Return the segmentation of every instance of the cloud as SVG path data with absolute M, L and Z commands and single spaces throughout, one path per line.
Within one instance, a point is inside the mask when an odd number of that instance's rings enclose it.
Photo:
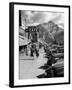
M 22 10 L 22 22 L 28 24 L 26 25 L 31 25 L 35 24 L 33 25 L 37 24 L 47 22 L 51 20 L 55 22 L 56 23 L 60 23 L 58 24 L 64 23 L 64 15 L 63 17 L 64 14 L 63 13 L 49 12 L 35 11 L 26 11 Z M 26 20 L 26 21 L 25 22 L 25 20 Z

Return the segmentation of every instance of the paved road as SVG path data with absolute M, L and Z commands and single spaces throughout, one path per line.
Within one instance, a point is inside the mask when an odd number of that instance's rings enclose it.
M 36 76 L 40 75 L 41 74 L 45 73 L 45 70 L 41 69 L 39 69 L 39 67 L 44 65 L 47 61 L 46 57 L 45 59 L 44 56 L 45 54 L 43 49 L 42 49 L 38 52 L 40 53 L 38 59 L 34 54 L 34 58 L 31 60 L 30 58 L 32 57 L 29 58 L 28 56 L 28 58 L 29 60 L 22 59 L 26 56 L 23 55 L 24 54 L 20 55 L 20 72 L 19 70 L 20 74 L 20 77 L 18 78 L 23 79 L 27 79 L 38 78 Z M 27 58 L 27 57 L 26 57 L 26 58 Z

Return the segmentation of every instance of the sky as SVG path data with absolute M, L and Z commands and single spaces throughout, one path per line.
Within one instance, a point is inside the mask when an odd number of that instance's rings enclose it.
M 47 23 L 48 21 L 52 21 L 57 24 L 63 27 L 64 25 L 64 13 L 60 12 L 62 13 L 58 12 L 50 12 L 36 11 L 28 11 L 22 10 L 21 13 L 22 23 L 24 27 L 25 23 L 27 26 L 33 25 L 37 25 L 43 23 Z

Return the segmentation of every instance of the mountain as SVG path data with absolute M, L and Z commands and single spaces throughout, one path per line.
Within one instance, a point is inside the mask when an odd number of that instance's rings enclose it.
M 60 42 L 64 41 L 64 30 L 61 26 L 60 28 L 61 25 L 58 25 L 53 22 L 54 21 L 48 21 L 50 22 L 40 24 L 34 27 L 36 27 L 38 29 L 39 33 L 39 37 L 40 39 L 45 41 L 45 42 L 49 44 L 50 43 L 56 42 L 60 43 Z M 19 34 L 23 36 L 24 36 L 24 32 L 25 30 L 21 27 L 19 31 Z M 29 26 L 32 27 L 33 27 L 33 26 Z M 62 25 L 63 25 L 63 24 L 62 23 Z
M 48 43 L 56 41 L 56 42 L 60 42 L 64 40 L 64 29 L 60 27 L 52 21 L 47 22 L 49 23 L 45 23 L 37 25 L 37 29 L 39 30 L 39 38 L 43 38 L 43 34 L 45 33 L 45 42 Z

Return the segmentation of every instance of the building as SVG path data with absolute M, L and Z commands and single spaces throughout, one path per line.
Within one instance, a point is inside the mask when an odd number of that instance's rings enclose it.
M 39 31 L 36 26 L 29 26 L 27 27 L 29 28 L 25 29 L 25 33 L 27 33 L 27 36 L 25 36 L 33 42 L 37 42 L 39 37 Z

